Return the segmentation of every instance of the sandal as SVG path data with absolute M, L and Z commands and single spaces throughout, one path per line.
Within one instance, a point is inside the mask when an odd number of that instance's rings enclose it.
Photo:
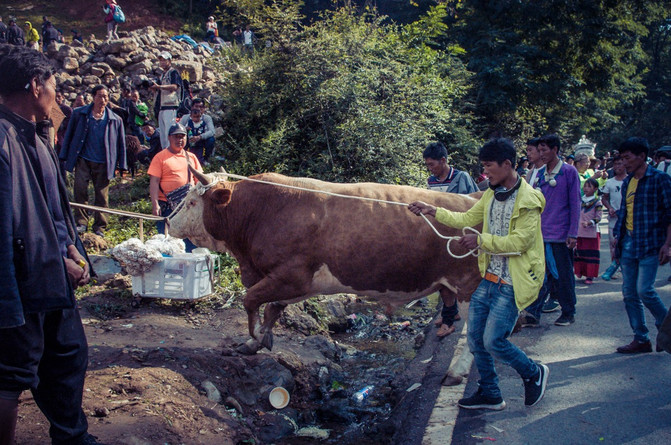
M 437 337 L 441 338 L 449 335 L 455 331 L 456 329 L 454 325 L 450 326 L 444 324 L 443 323 L 436 333 Z

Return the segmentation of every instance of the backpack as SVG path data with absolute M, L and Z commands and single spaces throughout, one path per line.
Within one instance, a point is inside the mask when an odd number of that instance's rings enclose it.
M 180 92 L 180 102 L 179 107 L 177 112 L 177 116 L 180 117 L 190 113 L 193 101 L 193 98 L 190 86 L 190 82 L 189 79 L 182 76 L 182 86 Z
M 115 7 L 113 13 L 113 20 L 117 23 L 125 23 L 126 19 L 124 13 L 119 5 L 115 5 Z

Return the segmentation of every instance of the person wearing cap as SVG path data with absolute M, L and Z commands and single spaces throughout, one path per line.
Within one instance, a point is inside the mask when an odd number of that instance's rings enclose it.
M 186 127 L 188 132 L 188 150 L 196 155 L 203 166 L 208 164 L 215 146 L 215 129 L 213 121 L 211 117 L 204 113 L 205 104 L 203 98 L 195 98 L 189 115 L 182 116 L 180 123 Z
M 118 27 L 118 23 L 114 19 L 114 13 L 117 4 L 116 0 L 106 0 L 106 3 L 103 7 L 103 11 L 106 15 L 104 21 L 107 27 L 107 40 L 119 39 L 117 32 Z
M 529 162 L 527 156 L 523 156 L 519 159 L 516 171 L 520 176 L 524 178 L 528 174 L 529 170 L 528 165 L 529 167 Z
M 47 52 L 48 47 L 51 42 L 59 42 L 59 34 L 57 29 L 53 25 L 50 21 L 46 21 L 45 28 L 43 34 L 43 48 L 44 52 Z
M 149 149 L 143 150 L 138 154 L 137 158 L 143 165 L 149 166 L 155 155 L 162 151 L 159 134 L 153 122 L 149 121 L 145 121 L 141 126 L 141 130 L 144 136 L 142 140 L 146 139 L 149 145 Z
M 169 128 L 169 146 L 155 155 L 147 171 L 150 177 L 150 196 L 153 215 L 167 217 L 174 211 L 168 202 L 166 195 L 175 190 L 187 184 L 193 185 L 196 179 L 189 170 L 189 164 L 198 171 L 202 172 L 202 167 L 196 155 L 185 150 L 187 139 L 187 128 L 177 122 Z M 185 241 L 187 252 L 191 252 L 196 246 L 187 239 Z M 165 233 L 165 225 L 162 221 L 157 223 L 158 233 Z
M 574 167 L 575 161 L 575 157 L 572 153 L 571 155 L 568 155 L 565 160 L 565 163 L 569 165 L 573 165 Z
M 216 38 L 218 35 L 218 26 L 215 20 L 214 16 L 209 16 L 205 26 L 206 28 L 206 40 L 209 42 L 214 43 Z
M 172 54 L 166 51 L 159 53 L 159 64 L 163 72 L 160 78 L 159 83 L 155 83 L 148 88 L 156 93 L 156 98 L 154 106 L 154 115 L 157 117 L 158 129 L 163 149 L 169 146 L 169 130 L 174 123 L 176 123 L 177 114 L 180 104 L 180 94 L 182 87 L 182 80 L 180 74 L 172 65 Z
M 74 171 L 74 201 L 85 205 L 88 201 L 88 190 L 89 182 L 93 183 L 95 199 L 94 205 L 105 208 L 109 207 L 109 184 L 117 169 L 127 170 L 125 135 L 123 120 L 108 107 L 109 99 L 109 90 L 105 85 L 99 84 L 92 89 L 93 100 L 92 104 L 74 109 L 64 137 L 59 158 L 65 162 L 65 169 L 70 172 Z M 104 230 L 107 225 L 107 215 L 101 212 L 95 212 L 93 232 L 100 236 L 104 236 Z M 75 214 L 77 222 L 77 230 L 81 233 L 88 229 L 88 212 L 83 209 L 76 209 Z
M 10 17 L 8 26 L 7 37 L 7 43 L 17 46 L 25 46 L 25 36 L 23 30 L 16 24 L 16 20 L 14 17 Z

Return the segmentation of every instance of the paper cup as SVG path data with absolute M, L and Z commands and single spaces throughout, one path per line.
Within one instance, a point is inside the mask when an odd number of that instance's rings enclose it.
M 289 402 L 290 398 L 288 391 L 282 387 L 276 387 L 269 393 L 269 400 L 271 405 L 276 409 L 281 409 L 287 406 Z

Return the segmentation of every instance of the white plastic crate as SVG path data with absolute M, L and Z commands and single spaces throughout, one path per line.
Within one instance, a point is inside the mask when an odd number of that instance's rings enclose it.
M 186 253 L 164 258 L 143 275 L 132 277 L 132 288 L 133 294 L 145 297 L 176 299 L 197 299 L 209 295 L 213 292 L 212 285 L 216 270 L 218 270 L 218 256 L 213 254 L 201 254 Z

